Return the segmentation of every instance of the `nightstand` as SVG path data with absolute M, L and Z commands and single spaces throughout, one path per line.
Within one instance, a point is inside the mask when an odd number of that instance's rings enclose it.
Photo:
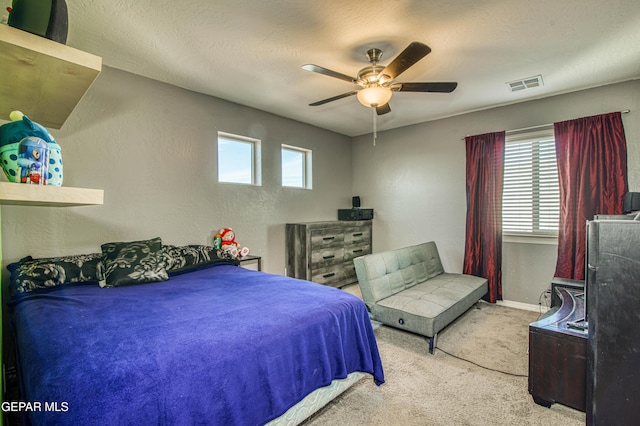
M 245 267 L 245 265 L 255 264 L 257 265 L 257 269 L 258 271 L 262 271 L 261 260 L 261 256 L 249 255 L 247 255 L 240 259 L 239 258 L 240 266 Z M 248 268 L 251 269 L 253 268 Z

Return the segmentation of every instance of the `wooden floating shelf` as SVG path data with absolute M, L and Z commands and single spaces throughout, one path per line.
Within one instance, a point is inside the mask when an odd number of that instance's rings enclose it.
M 0 25 L 0 119 L 9 121 L 9 113 L 13 110 L 20 110 L 31 119 L 45 127 L 59 129 L 102 70 L 102 58 L 70 47 L 43 37 L 5 25 Z
M 100 189 L 76 188 L 73 187 L 38 185 L 4 182 L 0 182 L 0 205 L 19 205 L 40 206 L 63 207 L 93 205 L 103 205 L 104 191 Z

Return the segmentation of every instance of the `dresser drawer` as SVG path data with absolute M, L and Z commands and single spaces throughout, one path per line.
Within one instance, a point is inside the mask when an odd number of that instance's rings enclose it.
M 327 229 L 322 229 L 311 231 L 310 236 L 310 245 L 312 252 L 320 248 L 335 245 L 341 245 L 344 240 L 344 234 L 342 230 L 335 228 L 331 228 Z
M 344 283 L 342 284 L 347 284 L 355 282 L 357 282 L 357 278 L 354 265 L 353 262 L 347 262 L 349 263 L 345 263 L 344 268 L 345 274 Z
M 348 228 L 344 230 L 344 240 L 345 244 L 355 244 L 363 242 L 364 243 L 369 244 L 371 238 L 369 228 L 359 227 L 351 227 L 353 228 Z
M 345 249 L 342 247 L 327 247 L 325 248 L 315 248 L 311 253 L 311 267 L 313 268 L 322 266 L 328 264 L 342 263 L 345 258 Z
M 311 271 L 311 281 L 317 283 L 326 285 L 337 286 L 342 286 L 347 281 L 351 278 L 350 271 L 346 270 L 341 264 L 328 267 L 316 269 Z
M 371 253 L 371 248 L 369 244 L 364 245 L 357 245 L 345 247 L 344 252 L 344 260 L 351 260 L 357 257 L 366 255 Z

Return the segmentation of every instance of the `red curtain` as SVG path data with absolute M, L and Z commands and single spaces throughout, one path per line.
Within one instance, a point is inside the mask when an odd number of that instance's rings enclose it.
M 502 260 L 502 202 L 505 131 L 466 137 L 466 183 L 467 205 L 466 232 L 463 273 L 484 277 L 488 280 L 489 290 L 483 299 L 494 304 L 498 300 L 502 300 L 501 264 Z
M 624 196 L 627 191 L 627 156 L 625 135 L 620 112 L 606 114 L 562 122 L 554 124 L 559 181 L 560 199 L 560 210 L 558 244 L 558 254 L 555 277 L 584 280 L 586 220 L 593 220 L 594 214 L 622 214 Z

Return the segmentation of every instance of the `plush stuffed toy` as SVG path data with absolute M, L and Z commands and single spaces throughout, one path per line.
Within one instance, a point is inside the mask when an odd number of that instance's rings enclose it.
M 220 240 L 220 248 L 234 257 L 243 257 L 249 254 L 249 250 L 247 247 L 241 247 L 239 243 L 235 239 L 235 235 L 234 231 L 230 228 L 222 228 L 218 233 Z
M 39 138 L 48 144 L 49 150 L 49 157 L 47 171 L 46 181 L 48 185 L 61 186 L 63 179 L 63 167 L 62 162 L 61 149 L 49 131 L 39 124 L 30 120 L 26 115 L 19 111 L 12 111 L 9 115 L 11 122 L 4 124 L 0 127 L 0 164 L 9 181 L 13 182 L 17 181 L 20 182 L 20 176 L 18 176 L 18 165 L 16 161 L 18 155 L 19 143 L 26 138 L 31 137 Z

